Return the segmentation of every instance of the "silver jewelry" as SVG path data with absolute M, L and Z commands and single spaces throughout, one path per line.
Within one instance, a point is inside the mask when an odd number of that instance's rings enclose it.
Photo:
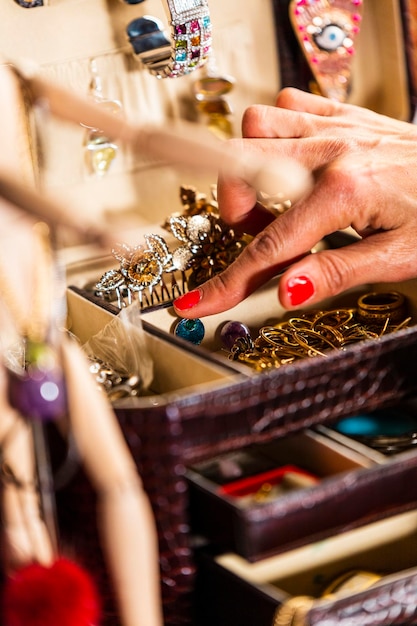
M 146 246 L 131 247 L 126 244 L 120 244 L 112 250 L 113 256 L 120 262 L 119 269 L 111 269 L 104 273 L 99 280 L 92 285 L 87 285 L 86 289 L 94 291 L 95 295 L 112 302 L 117 299 L 118 309 L 132 303 L 134 294 L 136 294 L 141 310 L 171 305 L 173 300 L 219 273 L 234 261 L 250 240 L 246 235 L 237 236 L 232 228 L 228 227 L 220 218 L 216 204 L 207 202 L 205 195 L 198 195 L 194 188 L 181 186 L 181 198 L 185 209 L 183 214 L 175 213 L 166 219 L 164 227 L 181 245 L 170 250 L 164 238 L 156 234 L 148 234 L 144 236 Z
M 171 30 L 171 38 L 165 36 L 163 24 L 157 18 L 146 16 L 135 19 L 127 27 L 127 33 L 134 52 L 150 73 L 159 78 L 173 78 L 185 75 L 204 66 L 210 56 L 212 44 L 212 28 L 208 4 L 208 0 L 162 0 Z
M 140 377 L 136 375 L 128 376 L 123 376 L 106 363 L 99 359 L 90 357 L 90 363 L 89 370 L 93 377 L 99 389 L 105 392 L 110 401 L 114 401 L 126 397 L 133 397 L 140 394 L 142 387 L 142 381 Z

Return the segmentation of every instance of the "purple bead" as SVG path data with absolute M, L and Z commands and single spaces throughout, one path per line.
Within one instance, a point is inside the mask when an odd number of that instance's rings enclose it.
M 220 335 L 221 340 L 223 344 L 226 348 L 230 350 L 233 346 L 235 342 L 238 338 L 250 336 L 250 330 L 245 324 L 238 321 L 229 321 L 224 324 L 221 330 Z
M 14 408 L 26 418 L 46 421 L 58 419 L 66 414 L 67 410 L 67 399 L 66 388 L 62 370 L 58 367 L 47 369 L 41 369 L 33 365 L 22 375 L 17 374 L 8 370 L 8 396 L 10 405 Z

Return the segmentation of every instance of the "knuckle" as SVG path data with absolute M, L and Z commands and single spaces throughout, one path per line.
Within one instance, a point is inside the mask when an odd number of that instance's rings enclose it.
M 246 249 L 246 253 L 257 266 L 262 265 L 270 265 L 274 263 L 283 248 L 283 242 L 281 234 L 275 230 L 267 228 L 259 233 L 253 240 L 250 245 Z
M 249 137 L 254 136 L 259 136 L 261 132 L 264 125 L 265 117 L 267 113 L 267 108 L 263 105 L 252 105 L 243 112 L 241 127 L 242 125 L 242 132 L 243 136 Z
M 319 274 L 324 284 L 325 290 L 329 295 L 335 295 L 340 293 L 346 289 L 351 283 L 353 268 L 349 262 L 342 256 L 333 251 L 332 253 L 323 253 L 316 255 L 316 260 L 319 266 Z
M 347 167 L 341 162 L 334 161 L 325 171 L 323 174 L 323 181 L 326 186 L 334 190 L 339 198 L 343 197 L 351 201 L 358 194 L 358 184 L 360 173 L 353 169 Z
M 223 303 L 224 307 L 220 308 L 230 308 L 239 302 L 245 295 L 239 275 L 237 277 L 232 264 L 229 268 L 211 278 L 211 280 L 206 283 L 201 287 L 204 293 L 204 300 L 210 299 L 214 302 L 219 303 Z
M 276 105 L 280 107 L 291 108 L 297 100 L 297 96 L 298 92 L 295 88 L 289 87 L 284 87 L 279 93 L 276 99 Z

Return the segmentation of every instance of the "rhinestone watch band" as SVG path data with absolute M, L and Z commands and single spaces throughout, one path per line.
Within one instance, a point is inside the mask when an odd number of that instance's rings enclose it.
M 165 10 L 171 30 L 171 39 L 166 38 L 161 20 L 148 16 L 135 19 L 127 26 L 127 33 L 135 53 L 140 60 L 149 71 L 158 78 L 173 78 L 185 75 L 204 66 L 210 56 L 212 41 L 212 30 L 209 9 L 207 0 L 163 0 Z

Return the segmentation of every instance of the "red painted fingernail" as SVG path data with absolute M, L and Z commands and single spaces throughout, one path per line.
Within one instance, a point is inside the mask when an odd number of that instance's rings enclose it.
M 188 310 L 194 307 L 201 299 L 202 294 L 201 294 L 200 290 L 193 290 L 176 299 L 174 302 L 174 307 L 180 311 Z
M 290 279 L 287 283 L 287 291 L 290 302 L 292 306 L 296 306 L 300 305 L 309 299 L 313 295 L 315 290 L 312 281 L 308 277 L 304 276 L 299 276 Z

